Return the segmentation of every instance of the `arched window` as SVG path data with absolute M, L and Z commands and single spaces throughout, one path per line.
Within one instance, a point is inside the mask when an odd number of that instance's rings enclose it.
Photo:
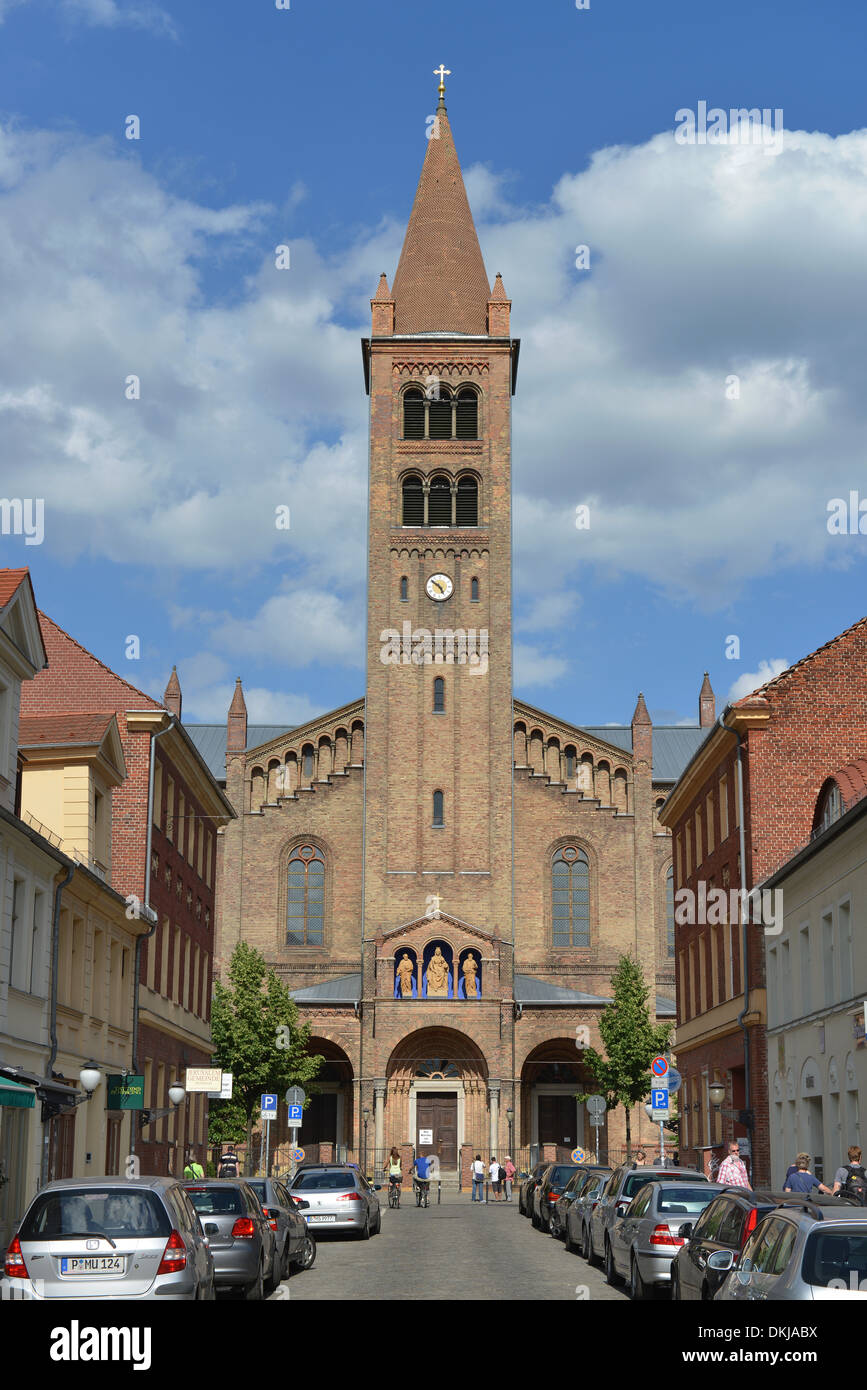
M 400 579 L 400 600 L 404 602 L 408 601 L 408 578 L 405 576 Z
M 555 854 L 552 866 L 552 904 L 553 946 L 558 947 L 590 947 L 590 920 L 589 863 L 583 850 L 566 846 Z
M 451 486 L 448 478 L 441 476 L 431 479 L 428 503 L 428 525 L 433 526 L 450 526 L 452 521 L 452 507 Z
M 440 789 L 433 792 L 433 827 L 444 827 L 444 794 Z
M 470 475 L 462 475 L 458 481 L 456 504 L 456 521 L 459 526 L 470 526 L 474 527 L 478 525 L 478 485 L 476 479 Z
M 813 830 L 814 835 L 818 834 L 829 827 L 832 823 L 841 817 L 844 809 L 839 784 L 833 779 L 828 779 L 820 792 L 814 815 Z
M 411 388 L 404 393 L 403 402 L 404 439 L 423 439 L 425 435 L 425 397 L 422 390 L 415 388 Z
M 304 746 L 302 753 L 302 775 L 306 777 L 312 777 L 314 772 L 314 749 L 310 744 Z
M 471 602 L 479 602 L 479 581 L 477 577 L 473 577 L 471 580 Z
M 673 957 L 675 953 L 675 928 L 674 905 L 674 876 L 673 867 L 669 866 L 666 878 L 666 928 L 667 934 L 666 939 L 667 953 L 669 957 Z
M 447 387 L 440 386 L 436 397 L 427 401 L 428 419 L 428 437 L 432 440 L 452 439 L 453 435 L 452 423 L 453 409 L 453 404 L 451 392 Z
M 421 526 L 424 522 L 424 499 L 422 481 L 417 475 L 411 475 L 404 479 L 402 486 L 402 525 L 407 526 Z
M 433 688 L 433 712 L 438 713 L 445 712 L 445 683 L 443 677 L 438 677 L 434 679 Z
M 325 864 L 322 852 L 310 845 L 302 845 L 292 852 L 288 867 L 287 920 L 286 945 L 307 946 L 322 946 L 324 935 L 325 886 Z
M 455 438 L 467 440 L 478 438 L 478 398 L 476 392 L 471 388 L 463 388 L 457 392 L 455 412 Z
M 565 750 L 564 754 L 565 768 L 565 776 L 570 780 L 575 774 L 576 755 L 573 747 Z

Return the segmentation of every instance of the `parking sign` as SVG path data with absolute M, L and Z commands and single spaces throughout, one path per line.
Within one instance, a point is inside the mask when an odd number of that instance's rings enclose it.
M 277 1105 L 278 1099 L 276 1094 L 270 1093 L 263 1093 L 260 1098 L 261 1108 L 261 1118 L 266 1121 L 277 1117 Z

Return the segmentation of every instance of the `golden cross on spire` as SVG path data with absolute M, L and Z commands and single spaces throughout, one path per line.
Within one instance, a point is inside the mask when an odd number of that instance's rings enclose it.
M 447 75 L 451 75 L 451 70 L 445 69 L 444 65 L 440 63 L 440 67 L 434 71 L 434 75 L 439 77 L 440 81 L 438 91 L 440 103 L 443 104 L 445 91 L 444 78 Z

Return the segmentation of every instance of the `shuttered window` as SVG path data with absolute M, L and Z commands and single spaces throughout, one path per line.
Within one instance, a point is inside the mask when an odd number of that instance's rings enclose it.
M 440 387 L 439 399 L 430 400 L 427 404 L 429 424 L 429 439 L 434 440 L 443 440 L 452 438 L 453 403 L 451 394 L 447 389 Z
M 403 399 L 404 423 L 404 439 L 423 439 L 425 435 L 425 400 L 424 393 L 417 389 L 411 389 L 406 392 Z
M 474 527 L 478 525 L 478 487 L 476 479 L 471 476 L 462 476 L 458 481 L 456 505 L 456 521 L 458 526 L 470 526 Z
M 459 439 L 473 440 L 478 438 L 478 399 L 476 393 L 472 389 L 464 388 L 457 393 L 455 412 L 456 421 L 455 437 Z
M 424 521 L 424 500 L 421 480 L 416 475 L 404 479 L 402 490 L 402 525 L 407 526 L 421 526 Z
M 431 480 L 428 503 L 428 525 L 433 526 L 450 526 L 452 519 L 452 509 L 451 488 L 449 480 L 443 477 L 437 477 Z

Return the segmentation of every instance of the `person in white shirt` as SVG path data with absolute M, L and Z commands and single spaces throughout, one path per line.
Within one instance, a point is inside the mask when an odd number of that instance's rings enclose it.
M 500 1164 L 493 1154 L 491 1160 L 489 1167 L 489 1174 L 495 1201 L 499 1202 L 501 1199 L 501 1183 L 499 1179 Z
M 483 1202 L 483 1197 L 482 1193 L 484 1180 L 484 1174 L 485 1170 L 480 1154 L 476 1154 L 472 1167 L 472 1202 Z

